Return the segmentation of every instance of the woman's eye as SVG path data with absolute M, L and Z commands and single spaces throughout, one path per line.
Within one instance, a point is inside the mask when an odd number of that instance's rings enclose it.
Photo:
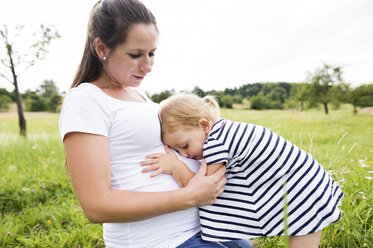
M 152 52 L 150 54 L 149 52 L 149 57 L 152 57 L 156 55 L 154 54 L 156 53 Z
M 138 58 L 142 55 L 140 54 L 129 54 L 130 57 L 134 59 Z
M 182 149 L 187 149 L 188 148 L 188 144 L 187 144 L 183 146 Z

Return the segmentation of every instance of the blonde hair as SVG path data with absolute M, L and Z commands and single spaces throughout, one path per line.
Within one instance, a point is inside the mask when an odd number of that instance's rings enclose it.
M 199 120 L 204 118 L 213 124 L 220 118 L 220 111 L 219 106 L 217 102 L 213 96 L 206 96 L 202 98 L 194 94 L 190 93 L 179 93 L 161 102 L 160 105 L 159 117 L 161 125 L 162 131 L 162 136 L 166 132 L 175 132 L 180 126 L 189 127 L 197 127 Z

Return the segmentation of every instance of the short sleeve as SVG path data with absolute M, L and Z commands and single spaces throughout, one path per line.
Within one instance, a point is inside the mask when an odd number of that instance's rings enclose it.
M 228 164 L 228 160 L 229 152 L 226 146 L 215 139 L 210 137 L 205 143 L 203 147 L 203 156 L 206 161 L 207 165 L 209 165 L 223 162 L 224 163 Z
M 70 132 L 81 132 L 102 135 L 107 137 L 110 124 L 110 116 L 104 102 L 99 97 L 95 97 L 91 92 L 75 88 L 75 89 L 70 90 L 65 99 L 61 111 L 59 121 L 59 129 L 62 140 L 63 140 L 66 134 Z

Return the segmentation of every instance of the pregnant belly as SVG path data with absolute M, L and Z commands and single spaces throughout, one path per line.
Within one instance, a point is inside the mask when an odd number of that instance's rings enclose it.
M 136 191 L 149 192 L 154 192 L 174 190 L 179 188 L 178 184 L 171 175 L 162 174 L 152 178 L 149 177 L 152 172 L 144 173 L 140 171 L 144 168 L 139 164 L 145 160 L 145 156 L 152 153 L 165 153 L 164 146 L 162 145 L 154 148 L 154 149 L 147 152 L 130 156 L 123 156 L 116 158 L 112 158 L 111 167 L 111 180 L 112 188 L 115 189 Z M 200 162 L 195 160 L 183 158 L 176 152 L 175 152 L 180 160 L 181 159 L 192 171 L 198 171 Z

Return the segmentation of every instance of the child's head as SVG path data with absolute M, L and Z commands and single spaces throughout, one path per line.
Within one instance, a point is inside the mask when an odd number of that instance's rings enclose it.
M 208 133 L 213 125 L 220 117 L 219 105 L 212 96 L 208 96 L 201 98 L 194 94 L 188 93 L 180 93 L 169 98 L 161 102 L 161 105 L 159 115 L 162 131 L 162 138 L 164 143 L 177 150 L 182 156 L 197 159 L 202 159 L 202 148 Z

